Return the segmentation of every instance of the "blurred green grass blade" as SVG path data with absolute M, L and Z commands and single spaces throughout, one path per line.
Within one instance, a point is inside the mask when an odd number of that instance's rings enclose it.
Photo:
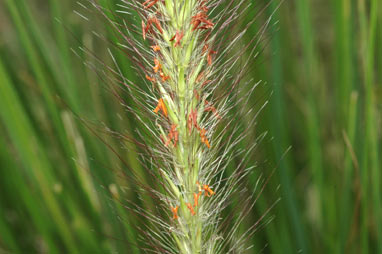
M 66 5 L 62 2 L 55 0 L 50 0 L 51 14 L 51 18 L 53 25 L 53 30 L 58 47 L 58 51 L 60 55 L 59 60 L 60 60 L 64 75 L 65 78 L 63 83 L 65 88 L 67 85 L 68 94 L 67 98 L 72 98 L 71 102 L 74 111 L 78 110 L 80 106 L 79 105 L 81 101 L 78 90 L 81 89 L 75 77 L 75 73 L 73 69 L 73 63 L 72 65 L 70 54 L 71 54 L 67 36 L 62 23 L 61 22 L 65 23 L 66 21 L 63 15 Z
M 269 124 L 272 136 L 274 137 L 273 146 L 276 160 L 281 160 L 279 164 L 278 172 L 281 185 L 282 195 L 282 201 L 288 212 L 288 220 L 292 227 L 293 237 L 288 241 L 296 241 L 296 247 L 291 249 L 282 248 L 282 253 L 294 253 L 296 249 L 304 253 L 309 253 L 310 250 L 304 227 L 301 220 L 301 215 L 299 206 L 297 202 L 292 180 L 292 167 L 288 158 L 282 158 L 282 157 L 288 146 L 289 142 L 288 132 L 286 122 L 284 109 L 285 107 L 283 89 L 282 84 L 285 83 L 283 76 L 281 48 L 281 45 L 286 44 L 282 40 L 280 33 L 274 33 L 271 44 L 272 51 L 277 53 L 271 55 L 271 72 L 273 88 L 273 93 L 271 107 L 271 116 Z M 277 7 L 277 3 L 273 1 L 273 9 Z M 278 13 L 275 13 L 275 20 L 279 19 Z M 290 238 L 291 234 L 287 234 L 284 238 Z M 276 29 L 275 27 L 271 27 L 271 29 Z
M 52 170 L 47 159 L 44 154 L 43 150 L 37 139 L 32 127 L 21 105 L 22 105 L 5 72 L 2 62 L 0 58 L 0 108 L 5 109 L 0 111 L 0 116 L 7 129 L 12 141 L 19 152 L 19 154 L 25 167 L 33 176 L 37 183 L 48 210 L 49 210 L 58 228 L 63 240 L 71 253 L 77 253 L 75 242 L 58 204 L 51 190 L 51 182 L 53 179 L 51 175 Z
M 43 240 L 47 245 L 50 253 L 58 253 L 57 247 L 53 240 L 52 231 L 53 224 L 47 223 L 45 219 L 46 211 L 42 209 L 44 205 L 41 200 L 36 198 L 30 190 L 31 188 L 30 183 L 26 181 L 26 177 L 22 175 L 21 169 L 10 159 L 15 157 L 9 154 L 9 145 L 5 143 L 4 136 L 0 135 L 0 153 L 2 157 L 3 165 L 0 169 L 0 174 L 7 177 L 1 177 L 0 183 L 5 193 L 8 193 L 8 198 L 10 198 L 10 193 L 12 193 L 12 198 L 15 203 L 9 204 L 11 207 L 18 206 L 28 215 L 27 218 L 22 218 L 23 222 L 27 225 L 30 230 L 35 230 L 35 237 L 41 236 Z M 21 238 L 16 238 L 18 245 L 23 245 L 23 242 L 19 242 Z
M 370 253 L 369 244 L 369 229 L 368 231 L 369 220 L 370 194 L 368 189 L 369 181 L 369 173 L 368 166 L 369 168 L 368 155 L 368 138 L 362 140 L 361 163 L 360 167 L 361 175 L 361 198 L 360 231 L 360 237 L 361 241 L 360 248 L 364 254 Z M 364 1 L 360 0 L 357 3 L 357 11 L 359 22 L 360 27 L 358 36 L 359 40 L 358 42 L 361 49 L 362 60 L 362 64 L 360 72 L 364 72 L 365 66 L 365 51 L 367 39 L 367 35 L 366 12 L 365 8 Z M 363 137 L 367 137 L 369 136 L 367 132 L 369 129 L 367 127 Z
M 35 75 L 46 105 L 45 107 L 49 114 L 57 134 L 57 136 L 62 145 L 63 150 L 70 159 L 72 153 L 69 148 L 63 127 L 58 110 L 57 105 L 53 99 L 54 93 L 49 85 L 47 77 L 30 37 L 22 20 L 19 12 L 14 1 L 10 0 L 6 0 L 6 3 L 12 17 L 22 45 L 29 61 L 29 65 L 32 69 Z M 70 165 L 73 162 L 69 162 Z
M 349 105 L 350 92 L 353 88 L 354 73 L 353 62 L 353 48 L 352 50 L 353 37 L 352 33 L 353 23 L 351 0 L 337 0 L 333 1 L 335 16 L 334 14 L 335 22 L 335 37 L 336 43 L 335 45 L 336 63 L 337 82 L 338 86 L 336 86 L 338 100 L 337 104 L 340 109 L 339 112 L 339 124 L 345 126 L 347 119 L 347 114 L 349 109 L 348 105 Z
M 23 0 L 17 3 L 22 6 L 21 10 L 27 20 L 27 23 L 30 24 L 32 33 L 28 33 L 20 16 L 20 12 L 15 3 L 7 0 L 7 4 L 21 40 L 20 40 L 28 57 L 31 68 L 35 74 L 44 99 L 46 109 L 51 117 L 52 122 L 57 134 L 56 136 L 62 144 L 59 147 L 67 159 L 75 156 L 75 152 L 71 148 L 61 118 L 57 104 L 53 99 L 54 90 L 52 85 L 48 85 L 49 78 L 47 74 L 43 69 L 38 53 L 33 43 L 32 38 L 35 38 L 40 46 L 41 52 L 47 52 L 47 47 L 44 38 L 35 21 L 30 15 L 28 6 Z M 66 159 L 68 165 L 75 169 L 76 167 L 72 160 Z M 48 63 L 53 66 L 60 66 L 62 65 L 57 65 L 53 59 L 49 58 L 50 59 Z M 67 188 L 74 190 L 75 186 L 70 184 Z M 60 75 L 56 79 L 61 80 Z M 67 87 L 64 83 L 61 87 Z M 75 91 L 74 87 L 71 91 Z M 30 34 L 34 35 L 31 38 Z M 50 54 L 44 54 L 45 56 Z M 79 97 L 77 100 L 80 101 Z
M 52 1 L 56 4 L 51 4 L 51 9 L 52 15 L 58 15 L 52 17 L 53 31 L 55 34 L 55 41 L 51 36 L 50 30 L 38 23 L 38 19 L 34 16 L 30 7 L 31 2 L 22 0 L 20 0 L 12 6 L 12 15 L 24 43 L 25 48 L 25 44 L 29 44 L 28 49 L 34 51 L 30 53 L 35 62 L 41 66 L 43 61 L 48 70 L 44 72 L 35 67 L 33 71 L 37 72 L 46 77 L 42 81 L 48 80 L 48 76 L 52 75 L 54 82 L 60 85 L 58 86 L 54 86 L 64 98 L 67 103 L 71 106 L 74 111 L 78 112 L 79 108 L 80 97 L 78 95 L 80 86 L 76 82 L 73 76 L 73 70 L 69 70 L 74 66 L 70 64 L 69 52 L 70 48 L 64 34 L 64 26 L 58 21 L 63 21 L 58 9 L 58 1 Z M 23 23 L 28 25 L 29 31 L 27 41 L 23 38 L 24 31 L 22 31 L 20 25 Z M 40 52 L 42 60 L 38 59 L 38 53 Z M 25 21 L 24 23 L 18 16 L 22 16 Z M 32 44 L 34 40 L 35 45 Z
M 378 0 L 372 0 L 370 3 L 370 11 L 369 20 L 362 22 L 363 26 L 360 28 L 366 30 L 361 33 L 367 35 L 366 44 L 363 53 L 365 58 L 364 61 L 365 96 L 365 137 L 363 159 L 366 167 L 362 170 L 369 168 L 370 171 L 369 180 L 371 176 L 371 197 L 372 203 L 371 207 L 373 210 L 373 217 L 376 229 L 376 239 L 377 249 L 379 253 L 382 253 L 382 219 L 380 215 L 382 214 L 381 193 L 381 181 L 380 166 L 378 160 L 378 140 L 376 116 L 376 104 L 374 88 L 375 90 L 375 60 L 374 62 L 375 54 L 375 44 L 377 28 L 377 20 Z M 361 12 L 366 10 L 365 6 L 362 7 Z M 367 14 L 362 14 L 361 17 L 366 18 Z
M 329 195 L 326 191 L 324 184 L 324 173 L 322 161 L 322 156 L 320 136 L 320 128 L 322 124 L 320 121 L 318 112 L 317 103 L 319 88 L 317 61 L 314 42 L 314 34 L 312 25 L 310 3 L 305 0 L 297 0 L 296 3 L 297 15 L 299 30 L 301 34 L 301 43 L 303 55 L 303 68 L 305 75 L 303 73 L 303 81 L 306 88 L 307 111 L 306 118 L 306 127 L 307 135 L 306 144 L 308 151 L 309 161 L 309 165 L 313 178 L 313 183 L 317 189 L 316 194 L 318 200 L 319 208 L 317 212 L 317 219 L 321 227 L 325 228 L 328 224 L 325 223 L 324 218 L 328 219 L 325 213 L 326 207 L 325 208 L 324 196 Z M 329 232 L 327 232 L 321 237 L 329 237 Z
M 86 152 L 82 138 L 79 134 L 74 122 L 69 112 L 65 111 L 62 114 L 63 124 L 67 134 L 68 139 L 72 141 L 70 144 L 71 146 L 71 150 L 74 151 L 74 159 L 76 160 L 76 164 L 77 168 L 72 168 L 77 172 L 81 187 L 87 195 L 89 201 L 96 211 L 100 212 L 100 202 L 97 195 L 96 190 L 93 184 L 93 180 L 92 179 Z
M 353 91 L 350 98 L 350 103 L 348 113 L 348 125 L 346 131 L 343 131 L 344 143 L 345 151 L 343 184 L 340 203 L 339 228 L 340 235 L 339 237 L 337 253 L 346 253 L 346 247 L 351 247 L 346 245 L 349 239 L 350 235 L 349 233 L 353 224 L 351 219 L 354 214 L 354 204 L 351 198 L 352 186 L 352 182 L 354 178 L 354 167 L 358 165 L 352 165 L 357 162 L 352 160 L 358 158 L 352 158 L 352 156 L 356 156 L 354 151 L 356 134 L 356 127 L 359 120 L 357 112 L 358 106 L 358 92 Z
M 348 0 L 338 0 L 333 2 L 333 10 L 336 15 L 334 16 L 335 26 L 335 39 L 336 75 L 336 103 L 336 111 L 337 119 L 336 123 L 338 130 L 342 129 L 342 139 L 344 141 L 344 157 L 343 170 L 342 193 L 336 196 L 336 204 L 339 204 L 338 231 L 338 240 L 335 241 L 337 246 L 336 253 L 344 253 L 345 249 L 349 249 L 348 242 L 350 236 L 349 232 L 352 224 L 352 215 L 354 212 L 354 199 L 351 195 L 353 177 L 354 177 L 351 155 L 355 146 L 355 137 L 357 114 L 357 102 L 358 94 L 354 91 L 350 96 L 350 91 L 353 89 L 355 80 L 354 67 L 354 52 L 353 47 L 354 29 L 352 1 Z
M 18 247 L 16 238 L 14 236 L 11 231 L 11 227 L 10 229 L 5 221 L 6 217 L 4 213 L 4 209 L 0 206 L 0 252 L 1 254 L 3 250 L 9 251 L 8 250 L 15 253 L 20 253 L 20 249 Z

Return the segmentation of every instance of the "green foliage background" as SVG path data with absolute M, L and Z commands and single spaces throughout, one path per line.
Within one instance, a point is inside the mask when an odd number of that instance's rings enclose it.
M 279 196 L 282 200 L 269 212 L 275 218 L 255 234 L 253 253 L 328 253 L 382 253 L 381 145 L 382 51 L 382 3 L 378 0 L 288 0 L 283 2 L 267 32 L 264 50 L 251 68 L 250 77 L 268 82 L 253 100 L 269 98 L 270 103 L 259 117 L 259 126 L 251 128 L 255 136 L 268 129 L 269 135 L 254 158 L 261 163 L 248 180 L 253 185 L 261 173 L 268 176 L 276 166 L 276 172 L 256 205 L 254 219 L 258 218 Z M 92 128 L 96 129 L 103 123 L 110 128 L 123 132 L 134 129 L 134 123 L 100 82 L 95 73 L 84 66 L 81 59 L 69 50 L 80 45 L 93 49 L 101 59 L 106 59 L 106 47 L 91 35 L 92 28 L 102 32 L 110 38 L 114 38 L 112 32 L 100 22 L 86 22 L 72 11 L 80 9 L 74 0 L 0 0 L 0 253 L 141 253 L 137 244 L 138 233 L 132 225 L 139 225 L 139 221 L 129 213 L 117 199 L 141 202 L 131 191 L 134 187 L 120 174 L 130 174 L 125 166 L 73 113 L 96 123 Z M 109 135 L 103 135 L 106 142 L 116 147 L 128 164 L 147 179 L 147 175 L 138 162 L 134 147 L 126 144 L 129 149 L 124 149 Z M 139 82 L 125 57 L 115 51 L 126 76 Z M 263 16 L 269 16 L 278 5 L 275 1 Z M 258 31 L 254 26 L 245 40 L 249 40 Z M 116 7 L 111 0 L 101 3 L 110 8 Z M 253 0 L 254 7 L 266 3 Z M 290 145 L 289 153 L 283 156 Z M 248 22 L 250 16 L 241 21 Z

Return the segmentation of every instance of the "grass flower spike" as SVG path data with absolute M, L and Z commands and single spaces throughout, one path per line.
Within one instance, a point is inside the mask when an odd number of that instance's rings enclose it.
M 115 67 L 108 67 L 112 74 L 108 81 L 112 83 L 116 96 L 136 118 L 142 127 L 136 129 L 143 142 L 139 143 L 146 153 L 142 162 L 155 178 L 158 185 L 143 188 L 160 203 L 160 212 L 131 208 L 149 221 L 145 235 L 149 240 L 145 242 L 156 253 L 206 254 L 227 253 L 242 253 L 246 248 L 246 242 L 255 230 L 255 225 L 240 237 L 236 235 L 245 215 L 249 213 L 254 203 L 254 192 L 243 193 L 242 179 L 252 167 L 246 168 L 247 158 L 258 142 L 249 142 L 247 151 L 236 151 L 234 147 L 245 139 L 247 132 L 235 118 L 244 117 L 250 119 L 249 126 L 253 126 L 257 115 L 237 108 L 237 105 L 246 105 L 250 103 L 249 98 L 257 84 L 249 86 L 253 81 L 246 81 L 247 90 L 238 88 L 254 56 L 256 47 L 266 26 L 264 25 L 260 34 L 239 50 L 232 50 L 248 29 L 254 22 L 253 18 L 246 27 L 238 29 L 232 34 L 234 21 L 247 12 L 251 5 L 243 0 L 239 1 L 195 0 L 148 0 L 144 2 L 134 1 L 122 1 L 119 7 L 136 11 L 140 20 L 136 26 L 125 21 L 118 23 L 118 18 L 110 18 L 106 10 L 93 1 L 90 1 L 120 36 L 121 42 L 115 47 L 124 51 L 131 62 L 135 64 L 147 85 L 137 84 L 124 77 L 115 59 L 111 54 Z M 234 196 L 244 200 L 238 204 L 243 206 L 243 210 L 224 219 L 223 212 Z M 117 92 L 122 87 L 127 90 L 137 108 L 133 108 Z M 225 173 L 226 166 L 241 155 L 241 161 L 234 172 Z M 236 108 L 234 117 L 229 113 Z

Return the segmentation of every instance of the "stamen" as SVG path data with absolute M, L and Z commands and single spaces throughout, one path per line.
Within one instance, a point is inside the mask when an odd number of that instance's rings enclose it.
M 212 65 L 212 54 L 216 54 L 218 52 L 216 51 L 210 50 L 207 56 L 207 61 L 209 65 Z
M 210 148 L 210 145 L 208 140 L 205 135 L 206 134 L 206 130 L 203 128 L 204 129 L 200 129 L 200 132 L 201 142 L 206 144 L 207 147 Z
M 154 50 L 154 52 L 160 51 L 160 47 L 157 45 L 155 45 L 153 46 L 150 47 Z
M 197 14 L 191 18 L 191 23 L 193 26 L 192 31 L 196 30 L 197 29 L 204 29 L 202 30 L 208 29 L 213 27 L 214 23 L 207 19 L 208 17 L 208 16 L 205 11 L 201 11 L 201 12 Z M 200 26 L 199 25 L 201 24 L 204 23 L 204 25 Z
M 147 9 L 153 6 L 154 4 L 158 2 L 158 0 L 148 0 L 143 3 L 144 7 L 144 9 Z
M 146 74 L 145 77 L 146 79 L 152 82 L 155 82 L 156 81 L 154 77 L 151 77 Z
M 205 101 L 205 105 L 207 106 L 204 110 L 205 112 L 209 112 L 209 111 L 214 113 L 214 114 L 218 119 L 222 119 L 222 117 L 220 115 L 217 111 L 215 107 L 210 104 L 206 99 Z
M 215 192 L 211 190 L 209 186 L 205 184 L 204 186 L 203 184 L 203 188 L 205 191 L 205 196 L 208 196 L 209 197 L 215 194 Z
M 181 32 L 177 31 L 176 30 L 176 34 L 169 40 L 172 41 L 175 39 L 175 42 L 174 47 L 178 47 L 176 46 L 180 45 L 180 41 L 183 37 L 184 36 L 184 32 L 182 30 Z
M 160 72 L 160 77 L 161 77 L 163 82 L 164 82 L 170 78 L 169 76 L 164 75 L 164 74 L 161 70 Z
M 163 33 L 163 29 L 162 29 L 160 24 L 157 18 L 155 17 L 154 17 L 150 19 L 152 23 L 154 23 L 157 28 L 162 35 Z
M 196 214 L 191 204 L 192 203 L 186 203 L 187 208 L 189 209 L 192 215 L 195 215 Z
M 198 205 L 198 201 L 201 194 L 201 192 L 197 193 L 199 194 L 194 193 L 193 196 L 194 194 L 194 207 L 197 207 Z
M 175 206 L 177 207 L 171 207 L 171 210 L 173 214 L 173 219 L 175 219 L 173 220 L 178 219 L 178 214 L 177 214 L 179 207 L 180 206 Z
M 154 110 L 155 113 L 158 113 L 159 111 L 160 109 L 167 118 L 168 114 L 168 113 L 164 102 L 162 98 L 161 97 L 158 101 L 157 107 Z
M 193 125 L 196 129 L 199 129 L 199 127 L 197 123 L 197 113 L 196 108 L 195 110 L 191 110 L 191 112 L 189 114 L 187 124 L 189 131 L 189 135 L 190 135 L 192 131 L 192 129 Z
M 154 58 L 154 62 L 155 66 L 153 68 L 154 72 L 156 73 L 161 70 L 161 65 L 158 59 L 156 58 Z
M 179 134 L 177 130 L 176 129 L 177 125 L 176 124 L 172 124 L 171 126 L 170 133 L 169 131 L 167 142 L 166 140 L 165 146 L 168 146 L 170 144 L 171 140 L 174 140 L 174 146 L 175 148 L 179 139 Z
M 194 95 L 197 100 L 201 99 L 200 98 L 200 97 L 196 89 L 194 89 Z

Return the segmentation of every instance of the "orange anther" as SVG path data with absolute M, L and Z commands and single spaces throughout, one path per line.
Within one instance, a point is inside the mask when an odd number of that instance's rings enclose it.
M 201 142 L 206 144 L 207 147 L 210 148 L 210 145 L 208 140 L 205 135 L 206 134 L 206 130 L 203 128 L 204 129 L 200 129 L 200 132 Z
M 182 30 L 181 32 L 177 31 L 176 30 L 176 34 L 169 40 L 172 41 L 175 39 L 175 42 L 174 47 L 178 46 L 179 44 L 180 46 L 180 41 L 183 37 L 184 36 L 184 32 Z
M 218 52 L 211 50 L 210 50 L 207 56 L 207 61 L 209 65 L 212 65 L 212 54 L 216 54 Z
M 202 53 L 202 54 L 206 52 L 208 50 L 209 46 L 210 45 L 206 44 L 203 46 Z
M 191 112 L 189 114 L 187 124 L 189 131 L 189 135 L 191 134 L 192 128 L 193 126 L 198 129 L 199 129 L 197 122 L 197 113 L 196 108 L 195 110 L 191 110 Z
M 155 78 L 153 77 L 151 77 L 146 74 L 145 76 L 147 80 L 152 81 L 150 82 L 155 82 Z
M 205 196 L 208 196 L 209 197 L 215 194 L 215 192 L 211 190 L 209 186 L 205 184 L 204 186 L 203 184 L 203 188 L 205 191 Z
M 153 68 L 154 72 L 156 73 L 161 70 L 161 65 L 158 59 L 156 58 L 154 58 L 154 64 L 155 64 Z
M 199 94 L 195 88 L 194 91 L 194 95 L 197 100 L 201 99 L 200 98 Z
M 176 129 L 177 125 L 176 124 L 172 124 L 171 126 L 170 133 L 169 131 L 167 142 L 166 140 L 165 146 L 168 146 L 170 143 L 172 139 L 174 142 L 174 147 L 176 147 L 177 143 L 177 142 L 179 139 L 179 134 L 177 130 Z
M 155 45 L 153 46 L 150 47 L 154 50 L 154 52 L 160 51 L 160 47 L 157 45 Z
M 201 1 L 199 9 L 203 12 L 205 12 L 205 13 L 209 10 L 205 5 L 207 1 L 206 0 L 202 0 L 204 1 Z
M 206 82 L 205 80 L 201 86 L 202 87 L 206 86 L 207 84 L 211 82 L 211 80 L 206 80 Z
M 199 83 L 203 78 L 204 80 L 205 74 L 203 70 L 202 72 L 200 72 L 196 79 L 196 83 L 197 82 Z M 206 80 L 202 83 L 201 87 L 203 87 L 207 85 L 207 84 L 211 82 L 211 80 Z M 212 62 L 212 59 L 211 60 Z
M 164 74 L 161 70 L 160 72 L 160 76 L 163 82 L 164 82 L 170 78 L 169 76 L 164 75 Z
M 194 193 L 193 196 L 194 194 L 194 207 L 197 207 L 198 205 L 199 196 L 201 195 L 201 192 L 197 193 L 199 194 Z
M 163 31 L 159 22 L 157 18 L 155 17 L 151 18 L 150 20 L 152 24 L 153 22 L 161 34 L 163 34 Z
M 148 0 L 143 3 L 145 9 L 147 9 L 151 7 L 157 2 L 159 1 L 157 0 Z
M 207 29 L 212 28 L 214 24 L 209 20 L 207 19 L 208 17 L 206 13 L 206 12 L 203 11 L 199 13 L 192 17 L 191 22 L 191 23 L 193 26 L 192 31 L 196 30 L 197 29 Z M 200 26 L 201 24 L 205 24 L 204 25 Z
M 165 104 L 162 98 L 160 98 L 158 102 L 157 106 L 154 110 L 155 113 L 158 113 L 159 111 L 160 109 L 167 118 L 168 113 L 167 112 L 167 110 Z
M 219 119 L 221 119 L 222 118 L 217 111 L 215 107 L 210 104 L 207 100 L 205 100 L 205 104 L 206 106 L 204 110 L 205 112 L 209 112 L 209 111 L 213 112 L 215 116 Z
M 204 142 L 202 139 L 202 143 L 203 141 L 209 149 L 210 147 L 210 146 L 209 142 L 207 138 L 205 138 Z
M 192 203 L 186 203 L 187 208 L 189 209 L 192 215 L 195 215 L 196 214 L 191 204 Z
M 179 207 L 180 206 L 175 206 L 177 207 L 171 207 L 171 210 L 173 214 L 173 219 L 178 219 L 178 214 L 177 214 Z
M 151 32 L 153 33 L 154 32 L 151 25 L 154 23 L 157 28 L 161 34 L 163 31 L 157 18 L 156 17 L 152 17 L 147 20 L 147 24 L 146 26 L 142 20 L 142 30 L 143 38 L 145 41 L 146 35 L 146 33 Z

